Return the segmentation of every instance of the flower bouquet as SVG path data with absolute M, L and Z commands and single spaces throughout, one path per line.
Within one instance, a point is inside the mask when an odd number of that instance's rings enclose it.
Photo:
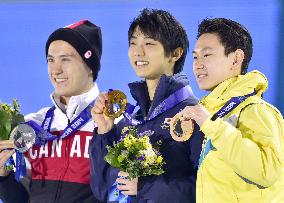
M 165 172 L 162 168 L 164 161 L 162 157 L 159 153 L 151 144 L 147 135 L 139 137 L 137 135 L 137 130 L 133 127 L 127 127 L 122 130 L 122 136 L 121 140 L 116 143 L 114 143 L 113 147 L 107 146 L 108 153 L 104 158 L 106 162 L 107 162 L 112 166 L 122 171 L 129 173 L 128 179 L 132 179 L 136 177 L 144 176 L 149 175 L 159 175 Z
M 13 101 L 13 105 L 8 104 L 4 103 L 0 103 L 0 140 L 8 140 L 9 138 L 9 136 L 14 127 L 18 125 L 19 123 L 24 122 L 24 116 L 21 114 L 20 114 L 18 101 L 14 99 Z M 5 165 L 5 166 L 7 170 L 12 170 L 13 168 L 13 161 L 11 157 Z

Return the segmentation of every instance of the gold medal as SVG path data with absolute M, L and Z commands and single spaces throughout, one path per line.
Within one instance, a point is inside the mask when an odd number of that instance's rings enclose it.
M 183 120 L 183 118 L 180 114 L 176 114 L 173 118 L 168 118 L 166 122 L 167 122 L 170 128 L 170 133 L 172 138 L 177 141 L 180 142 L 186 141 L 190 138 L 192 134 L 194 129 L 194 125 L 192 120 L 191 119 L 187 120 Z
M 108 93 L 108 99 L 106 102 L 106 107 L 104 107 L 103 112 L 105 115 L 111 118 L 117 118 L 122 115 L 125 111 L 127 102 L 127 98 L 125 94 L 122 92 L 118 90 L 113 90 L 109 92 Z

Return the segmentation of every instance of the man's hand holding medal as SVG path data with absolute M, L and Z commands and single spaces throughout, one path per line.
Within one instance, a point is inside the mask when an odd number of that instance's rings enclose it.
M 98 134 L 104 134 L 110 131 L 113 127 L 114 123 L 114 119 L 119 117 L 125 112 L 127 101 L 126 95 L 122 92 L 118 90 L 112 90 L 107 93 L 102 93 L 99 95 L 91 112 L 92 114 L 93 119 L 97 125 L 98 129 Z
M 11 156 L 16 152 L 23 153 L 29 149 L 33 145 L 35 141 L 35 133 L 33 129 L 29 125 L 25 124 L 19 124 L 24 122 L 24 117 L 19 111 L 19 105 L 15 99 L 12 106 L 8 104 L 0 104 L 0 176 L 5 176 L 9 174 L 9 171 L 13 170 L 14 166 L 14 162 Z
M 11 156 L 15 153 L 14 146 L 14 142 L 11 140 L 1 140 L 0 143 L 0 176 L 7 176 L 9 173 L 10 172 L 5 165 L 5 164 Z
M 191 136 L 193 132 L 194 128 L 194 123 L 192 122 L 196 122 L 200 127 L 204 123 L 207 118 L 212 116 L 206 108 L 200 104 L 198 104 L 194 106 L 189 106 L 185 107 L 182 111 L 177 114 L 172 118 L 167 118 L 164 123 L 166 127 L 170 127 L 170 133 L 173 139 L 177 141 L 182 142 L 188 140 Z

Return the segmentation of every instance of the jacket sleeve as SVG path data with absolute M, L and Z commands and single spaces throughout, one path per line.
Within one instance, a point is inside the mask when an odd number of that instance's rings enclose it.
M 118 171 L 109 165 L 104 159 L 107 152 L 106 146 L 112 146 L 114 141 L 116 141 L 118 136 L 117 131 L 116 125 L 111 131 L 103 135 L 100 135 L 96 133 L 97 130 L 95 129 L 93 138 L 90 143 L 90 183 L 92 191 L 94 195 L 99 201 L 106 202 L 107 200 L 108 190 L 114 182 L 117 177 Z
M 203 135 L 199 132 L 199 128 L 197 127 L 189 141 L 185 142 L 177 142 L 170 138 L 163 141 L 165 143 L 164 148 L 162 144 L 161 151 L 166 162 L 165 169 L 165 173 L 161 175 L 157 176 L 150 176 L 140 177 L 138 181 L 138 194 L 137 196 L 138 202 L 148 201 L 169 203 L 174 202 L 195 202 L 196 175 L 197 171 L 198 159 L 200 154 L 201 148 L 201 143 L 203 139 Z
M 137 199 L 139 203 L 148 201 L 156 203 L 162 202 L 166 203 L 179 202 L 195 202 L 195 184 L 196 178 L 192 177 L 182 178 L 173 178 L 169 179 L 164 175 L 157 176 L 150 176 L 140 177 L 138 181 L 138 190 Z
M 278 116 L 275 110 L 265 104 L 251 104 L 244 108 L 240 113 L 237 128 L 219 118 L 214 121 L 208 118 L 201 127 L 201 131 L 209 138 L 212 140 L 212 144 L 220 153 L 225 162 L 232 167 L 235 172 L 242 177 L 258 185 L 265 187 L 269 187 L 275 182 L 281 171 L 282 160 L 283 154 L 282 150 L 283 134 L 283 125 L 282 116 Z
M 10 173 L 8 176 L 4 177 L 0 177 L 0 200 L 1 200 L 5 203 L 23 203 L 28 202 L 29 198 L 29 195 L 27 191 L 23 185 L 15 180 L 14 173 Z

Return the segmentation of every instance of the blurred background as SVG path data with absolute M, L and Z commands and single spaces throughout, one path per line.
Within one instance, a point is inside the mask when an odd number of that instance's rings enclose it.
M 164 9 L 168 10 L 180 21 L 187 31 L 190 42 L 189 54 L 186 60 L 184 71 L 189 77 L 192 88 L 196 95 L 200 98 L 208 93 L 199 90 L 192 73 L 192 50 L 194 46 L 198 24 L 205 17 L 225 17 L 239 22 L 247 27 L 253 37 L 254 51 L 249 70 L 257 69 L 266 74 L 269 80 L 269 90 L 264 94 L 264 98 L 280 109 L 284 114 L 284 98 L 283 94 L 284 82 L 281 77 L 284 76 L 284 51 L 280 48 L 284 46 L 284 20 L 283 13 L 284 3 L 279 0 L 214 0 L 150 0 L 129 0 L 65 1 L 56 0 L 42 1 L 27 1 L 1 0 L 0 6 L 0 101 L 11 104 L 13 98 L 17 98 L 21 105 L 22 113 L 26 114 L 37 111 L 41 108 L 52 105 L 49 95 L 54 90 L 47 76 L 47 65 L 45 55 L 45 44 L 48 37 L 54 30 L 82 19 L 88 19 L 102 28 L 103 44 L 102 66 L 97 82 L 101 91 L 105 91 L 110 88 L 123 90 L 130 98 L 127 83 L 141 79 L 136 76 L 129 63 L 127 54 L 128 48 L 127 34 L 130 21 L 139 14 L 139 10 L 146 7 Z M 129 99 L 132 104 L 134 99 Z

